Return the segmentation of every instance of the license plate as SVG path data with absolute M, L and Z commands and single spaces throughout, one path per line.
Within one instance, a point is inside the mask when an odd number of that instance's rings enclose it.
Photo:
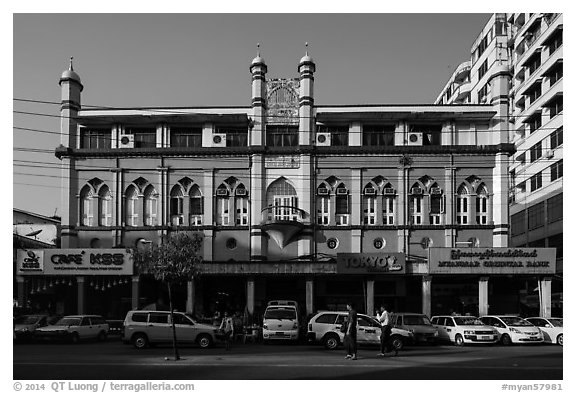
M 479 339 L 484 341 L 488 341 L 493 339 L 489 336 L 480 336 Z
M 537 337 L 530 337 L 530 340 L 534 340 L 535 341 L 540 339 Z
M 286 334 L 283 332 L 276 332 L 275 335 L 278 336 L 283 336 Z

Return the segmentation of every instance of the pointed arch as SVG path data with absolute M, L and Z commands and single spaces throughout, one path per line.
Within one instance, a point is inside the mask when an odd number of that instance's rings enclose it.
M 489 222 L 489 194 L 486 186 L 484 183 L 480 183 L 476 189 L 476 223 L 479 225 L 487 225 Z
M 158 218 L 158 194 L 155 189 L 153 185 L 149 184 L 144 190 L 144 225 L 149 226 L 154 226 L 158 225 L 157 216 Z
M 81 190 L 79 195 L 80 199 L 80 214 L 81 220 L 80 224 L 86 226 L 95 226 L 94 217 L 94 197 L 95 193 L 93 188 L 90 184 L 86 184 Z
M 127 226 L 138 226 L 138 221 L 139 217 L 138 210 L 138 201 L 139 191 L 136 185 L 131 184 L 126 188 L 125 195 L 125 220 Z
M 288 179 L 283 176 L 277 179 L 268 186 L 266 194 L 266 199 L 268 207 L 275 206 L 278 207 L 271 210 L 275 220 L 284 220 L 297 221 L 300 216 L 300 212 L 297 210 L 298 206 L 298 195 L 295 188 Z
M 396 199 L 395 190 L 390 182 L 386 182 L 382 188 L 382 225 L 394 225 L 396 220 L 395 219 L 395 209 Z
M 204 202 L 202 193 L 200 188 L 198 184 L 194 184 L 190 187 L 188 196 L 190 202 L 189 207 L 189 221 L 190 225 L 195 226 L 202 225 L 204 212 Z
M 98 194 L 98 201 L 99 223 L 100 226 L 112 226 L 112 195 L 110 190 L 108 186 L 105 184 L 100 187 Z

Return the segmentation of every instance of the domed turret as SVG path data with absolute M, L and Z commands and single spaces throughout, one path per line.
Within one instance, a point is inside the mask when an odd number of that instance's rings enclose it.
M 59 84 L 60 84 L 61 86 L 62 82 L 68 81 L 72 81 L 76 82 L 82 86 L 80 77 L 79 76 L 73 69 L 73 57 L 71 57 L 70 60 L 70 64 L 69 69 L 64 71 L 61 76 Z
M 265 60 L 261 57 L 259 47 L 260 49 L 260 45 L 258 42 L 257 46 L 258 50 L 257 51 L 257 56 L 252 60 L 251 67 L 257 65 L 265 65 Z
M 306 43 L 306 52 L 305 56 L 302 57 L 299 64 L 311 63 L 315 63 L 314 62 L 310 55 L 309 57 L 308 50 L 308 43 Z

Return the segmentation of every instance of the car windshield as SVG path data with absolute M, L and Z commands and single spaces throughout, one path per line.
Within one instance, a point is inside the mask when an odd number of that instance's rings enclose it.
M 563 319 L 557 318 L 558 319 L 554 318 L 556 319 L 548 319 L 548 320 L 552 326 L 557 327 L 563 327 Z
M 405 325 L 431 325 L 430 321 L 426 316 L 422 315 L 405 315 L 403 319 Z
M 456 325 L 483 325 L 483 322 L 477 318 L 473 317 L 454 317 L 454 322 L 455 320 Z
M 519 317 L 502 317 L 500 318 L 506 325 L 511 326 L 532 326 L 532 324 Z
M 296 314 L 294 310 L 292 309 L 269 309 L 265 311 L 264 319 L 296 319 Z
M 33 324 L 37 323 L 40 319 L 42 317 L 38 316 L 22 316 L 16 319 L 16 321 L 17 324 Z
M 79 326 L 81 321 L 81 319 L 79 318 L 68 318 L 66 317 L 61 319 L 54 325 L 59 326 Z

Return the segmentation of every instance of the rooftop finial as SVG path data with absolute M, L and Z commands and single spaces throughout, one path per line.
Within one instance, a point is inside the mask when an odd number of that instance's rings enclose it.
M 70 57 L 70 63 L 69 70 L 73 71 L 73 57 Z
M 308 42 L 305 43 L 306 49 L 306 56 L 308 56 Z
M 257 43 L 257 57 L 260 57 L 260 43 Z

